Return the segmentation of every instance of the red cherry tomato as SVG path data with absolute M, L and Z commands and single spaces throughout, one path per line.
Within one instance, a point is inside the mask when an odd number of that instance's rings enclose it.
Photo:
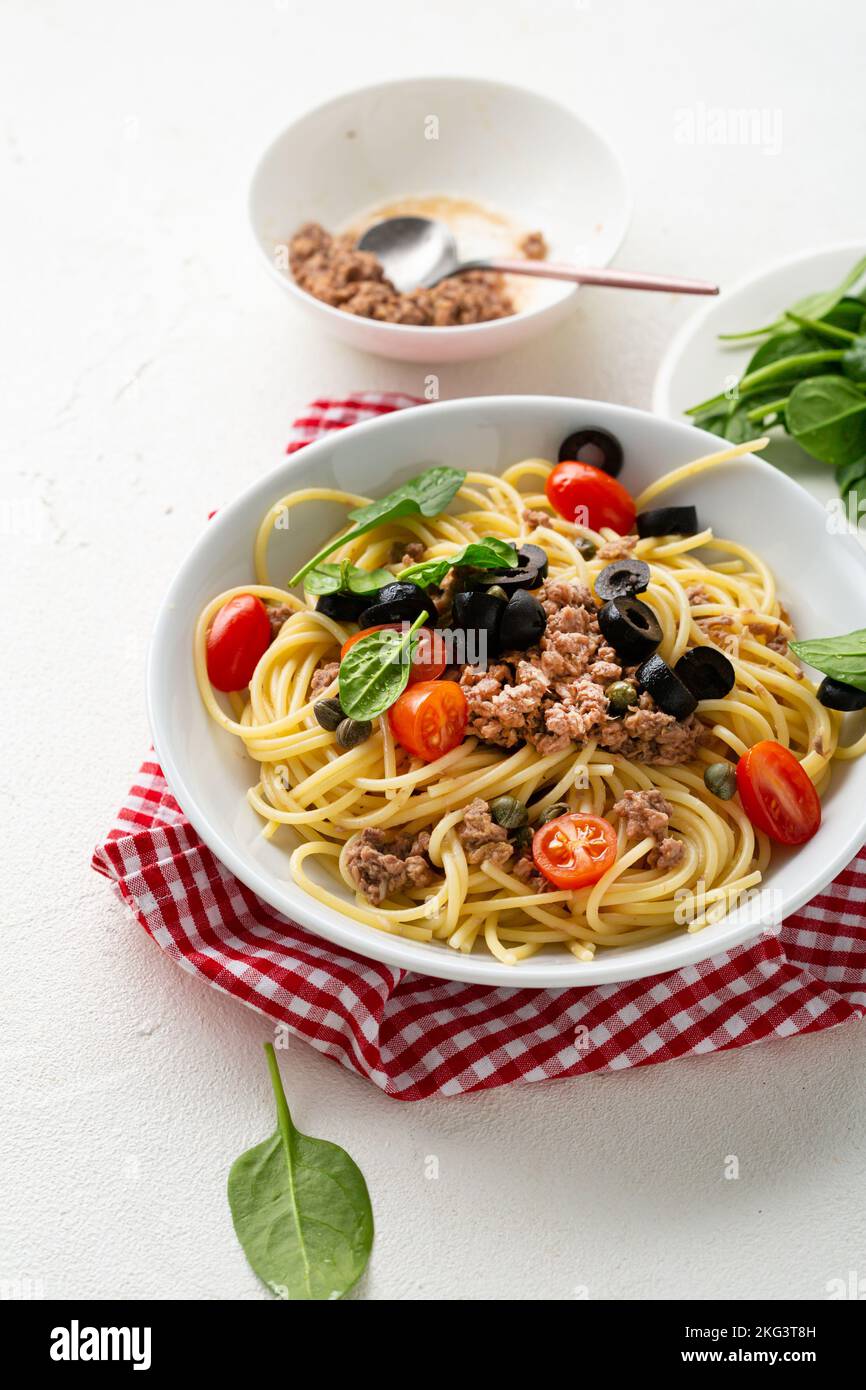
M 271 642 L 270 621 L 266 607 L 257 596 L 246 594 L 231 599 L 217 612 L 207 636 L 206 647 L 207 669 L 211 685 L 223 692 L 242 690 L 248 686 L 258 662 Z
M 532 853 L 536 867 L 549 882 L 562 889 L 574 889 L 596 883 L 615 861 L 617 849 L 617 833 L 611 823 L 602 818 L 589 815 L 569 814 L 546 822 L 535 832 L 532 844 Z
M 441 633 L 429 628 L 423 627 L 417 630 L 418 641 L 410 670 L 409 686 L 424 681 L 432 681 L 442 674 L 447 666 L 445 641 Z M 341 660 L 357 641 L 373 632 L 388 629 L 400 632 L 404 631 L 404 623 L 390 623 L 367 628 L 350 637 L 344 644 L 341 650 Z
M 427 681 L 408 686 L 388 712 L 390 726 L 396 740 L 412 754 L 430 763 L 448 753 L 462 742 L 467 725 L 468 709 L 463 689 L 453 681 Z
M 566 460 L 556 465 L 548 476 L 545 489 L 548 500 L 555 510 L 567 520 L 598 530 L 607 526 L 621 534 L 627 534 L 635 524 L 636 510 L 634 501 L 625 488 L 614 478 L 589 464 Z
M 791 845 L 803 844 L 815 834 L 821 824 L 821 804 L 813 783 L 794 754 L 777 741 L 764 740 L 757 743 L 740 758 L 736 768 L 737 786 L 743 808 L 755 827 L 780 843 Z

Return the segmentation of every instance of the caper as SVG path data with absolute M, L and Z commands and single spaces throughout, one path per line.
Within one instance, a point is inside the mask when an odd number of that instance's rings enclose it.
M 486 589 L 485 592 L 487 596 L 508 601 L 509 596 L 501 585 L 493 585 Z
M 332 733 L 346 717 L 337 698 L 330 698 L 317 701 L 313 707 L 313 712 L 319 725 Z
M 341 747 L 348 750 L 359 745 L 368 739 L 372 732 L 372 721 L 364 720 L 359 721 L 345 716 L 336 729 L 336 738 Z
M 595 557 L 597 549 L 596 544 L 587 538 L 581 537 L 574 541 L 575 547 L 579 553 L 584 559 L 589 560 Z
M 737 789 L 736 774 L 734 769 L 728 762 L 719 762 L 708 765 L 704 773 L 704 781 L 707 788 L 711 793 L 720 799 L 727 800 L 733 797 Z
M 561 802 L 552 804 L 552 805 L 544 809 L 538 819 L 538 825 L 542 825 L 552 820 L 560 817 L 569 814 L 570 809 L 567 803 Z
M 512 840 L 515 852 L 519 857 L 524 854 L 529 852 L 533 839 L 533 829 L 528 824 L 517 829 L 514 834 Z
M 628 681 L 616 681 L 605 688 L 605 694 L 609 702 L 610 712 L 615 715 L 624 714 L 629 707 L 637 703 L 638 694 L 634 685 Z
M 516 829 L 526 824 L 528 820 L 528 812 L 526 806 L 514 797 L 505 795 L 495 798 L 490 804 L 490 810 L 494 820 L 501 826 L 507 829 Z

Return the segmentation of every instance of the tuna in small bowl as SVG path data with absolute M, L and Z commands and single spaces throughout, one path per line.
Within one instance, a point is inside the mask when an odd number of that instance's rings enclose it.
M 551 259 L 601 266 L 613 259 L 626 231 L 631 206 L 621 165 L 604 140 L 585 121 L 546 97 L 504 84 L 465 78 L 421 78 L 378 85 L 338 97 L 298 119 L 275 139 L 258 162 L 248 204 L 253 233 L 268 271 L 297 304 L 325 329 L 354 347 L 399 360 L 442 362 L 486 357 L 516 347 L 562 319 L 575 305 L 577 287 L 562 282 L 513 276 L 493 287 L 481 283 L 457 310 L 464 321 L 453 323 L 440 295 L 432 312 L 418 314 L 384 302 L 388 294 L 374 281 L 357 293 L 357 269 L 340 262 L 356 236 L 377 217 L 411 214 L 440 217 L 456 235 L 460 256 L 545 254 Z M 313 227 L 314 246 L 297 233 Z

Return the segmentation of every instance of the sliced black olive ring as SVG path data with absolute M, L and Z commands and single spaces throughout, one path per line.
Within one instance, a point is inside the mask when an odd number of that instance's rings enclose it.
M 639 667 L 636 674 L 638 681 L 652 698 L 660 710 L 681 720 L 686 718 L 693 713 L 697 705 L 695 697 L 663 659 L 658 654 L 654 654 Z
M 370 596 L 362 596 L 346 592 L 334 592 L 318 596 L 316 604 L 316 610 L 334 621 L 341 622 L 356 622 L 368 603 Z
M 635 521 L 639 538 L 656 537 L 670 535 L 695 535 L 699 529 L 696 508 L 690 504 L 683 506 L 668 506 L 646 511 L 638 514 Z
M 473 588 L 488 588 L 492 586 L 499 586 L 508 594 L 520 589 L 532 590 L 539 587 L 547 576 L 548 570 L 548 556 L 541 547 L 527 543 L 518 550 L 518 565 L 513 568 L 479 571 L 472 573 L 467 571 L 466 582 Z
M 424 611 L 431 612 L 431 601 L 423 589 L 413 583 L 404 581 L 395 581 L 382 587 L 378 592 L 374 603 L 364 608 L 359 614 L 357 620 L 362 628 L 405 621 L 414 622 Z
M 656 615 L 646 604 L 633 597 L 625 597 L 609 600 L 599 611 L 598 618 L 599 628 L 610 645 L 627 661 L 638 661 L 650 655 L 662 641 L 662 630 Z
M 729 659 L 721 652 L 710 646 L 698 646 L 687 651 L 676 664 L 675 673 L 697 700 L 720 699 L 727 695 L 735 684 L 735 670 Z
M 650 580 L 650 569 L 648 564 L 639 559 L 627 558 L 612 562 L 603 568 L 595 579 L 594 585 L 596 593 L 603 601 L 643 592 L 648 588 Z
M 576 461 L 591 465 L 614 477 L 619 474 L 623 463 L 623 450 L 618 440 L 607 431 L 596 428 L 588 428 L 573 433 L 564 440 L 559 450 L 558 461 Z
M 854 686 L 834 679 L 830 677 L 825 677 L 818 688 L 817 697 L 821 704 L 828 708 L 846 712 L 856 711 L 866 708 L 866 693 Z

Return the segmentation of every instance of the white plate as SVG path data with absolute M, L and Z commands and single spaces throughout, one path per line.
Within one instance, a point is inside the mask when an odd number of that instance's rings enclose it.
M 237 740 L 217 728 L 204 711 L 193 673 L 192 636 L 200 608 L 221 590 L 253 580 L 252 545 L 261 518 L 273 501 L 296 487 L 331 486 L 378 497 L 429 464 L 443 464 L 496 472 L 529 455 L 555 458 L 561 440 L 577 428 L 596 424 L 617 434 L 626 452 L 622 481 L 635 493 L 662 473 L 713 449 L 718 441 L 703 432 L 625 407 L 559 398 L 527 396 L 466 399 L 408 409 L 334 435 L 293 455 L 211 519 L 171 586 L 157 620 L 148 662 L 147 696 L 154 741 L 169 785 L 204 842 L 243 882 L 270 905 L 341 946 L 401 968 L 441 977 L 512 987 L 588 986 L 665 972 L 718 953 L 761 931 L 752 914 L 731 917 L 697 934 L 678 933 L 663 941 L 601 953 L 585 964 L 566 953 L 539 955 L 509 968 L 486 954 L 462 955 L 446 945 L 413 942 L 365 927 L 309 898 L 289 880 L 287 844 L 263 841 L 260 821 L 244 797 L 256 774 Z M 758 459 L 751 459 L 698 476 L 671 492 L 671 500 L 695 502 L 705 523 L 759 550 L 777 575 L 782 595 L 800 631 L 814 636 L 863 626 L 866 556 L 849 537 L 827 536 L 821 507 L 804 490 Z M 777 852 L 765 881 L 785 916 L 810 899 L 851 859 L 866 835 L 866 759 L 837 767 L 818 836 L 794 853 Z M 304 526 L 275 533 L 270 555 L 273 575 L 290 575 L 345 520 L 342 508 L 324 504 L 304 512 Z
M 626 231 L 632 207 L 622 166 L 605 140 L 580 117 L 545 96 L 507 84 L 470 78 L 430 77 L 385 83 L 345 94 L 304 115 L 275 138 L 258 163 L 250 189 L 249 212 L 253 233 L 266 268 L 292 300 L 323 328 L 355 347 L 397 360 L 435 363 L 484 357 L 514 348 L 560 320 L 574 308 L 577 287 L 559 281 L 527 280 L 532 307 L 507 318 L 476 325 L 432 328 L 375 322 L 330 307 L 301 290 L 276 260 L 275 249 L 303 223 L 316 220 L 331 232 L 352 224 L 368 210 L 411 196 L 447 195 L 480 204 L 525 231 L 542 230 L 552 259 L 603 267 L 614 257 Z M 480 253 L 478 245 L 458 247 L 468 256 Z
M 686 409 L 726 389 L 739 376 L 762 339 L 752 339 L 744 343 L 726 344 L 718 340 L 718 333 L 737 332 L 774 321 L 782 312 L 809 293 L 831 288 L 840 282 L 866 250 L 863 240 L 805 252 L 768 267 L 735 285 L 690 318 L 674 338 L 660 365 L 653 391 L 653 411 L 672 419 L 684 419 Z M 822 503 L 838 497 L 833 469 L 808 456 L 792 439 L 776 434 L 763 456 L 808 488 Z

